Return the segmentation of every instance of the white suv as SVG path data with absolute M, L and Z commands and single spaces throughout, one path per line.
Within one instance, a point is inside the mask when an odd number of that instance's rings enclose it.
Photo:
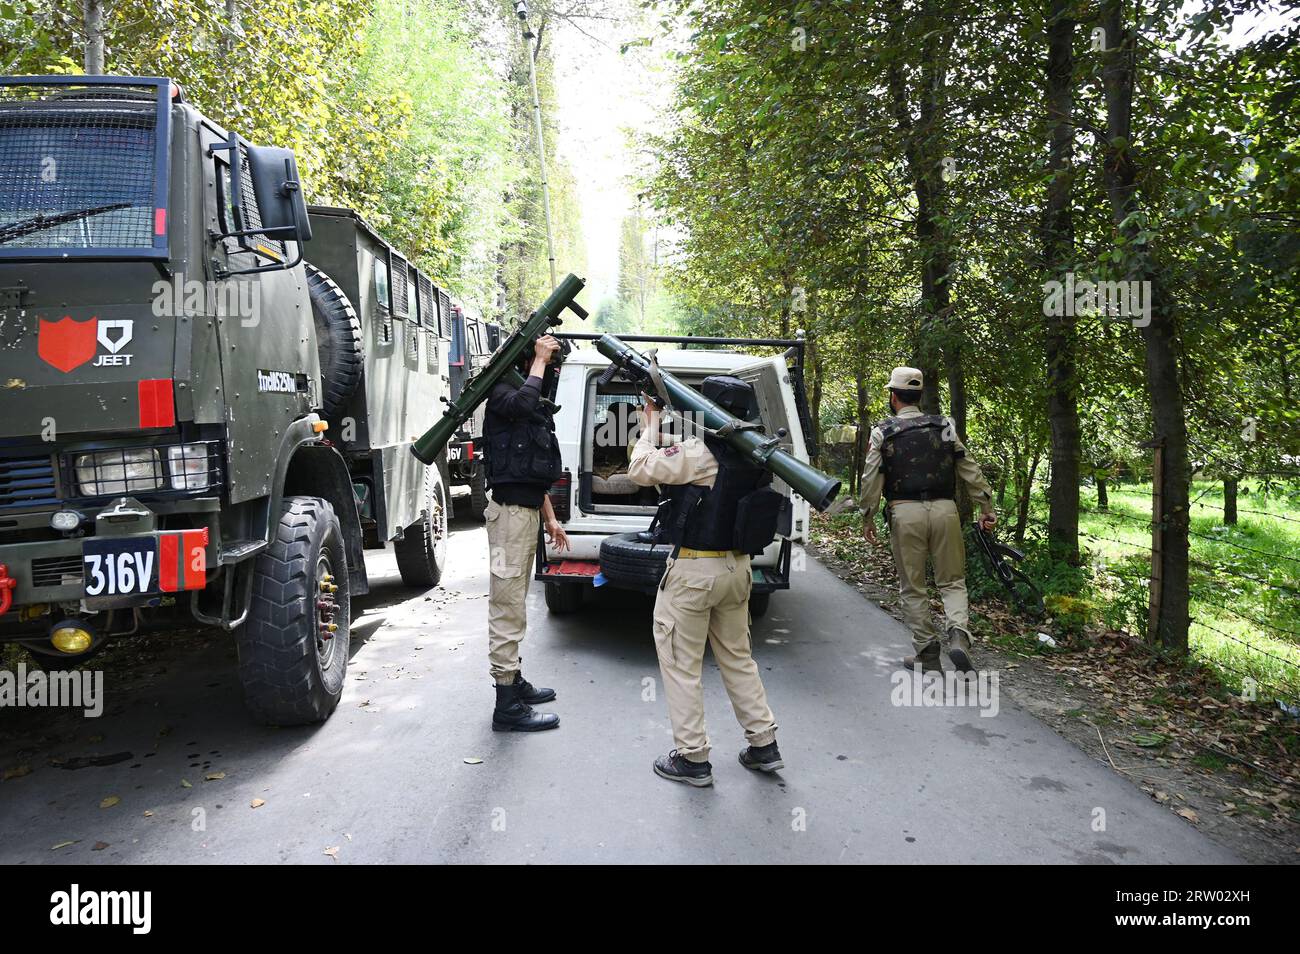
M 535 578 L 544 581 L 547 607 L 551 612 L 564 613 L 579 610 L 589 589 L 596 586 L 653 591 L 662 575 L 672 545 L 651 543 L 645 533 L 656 513 L 659 495 L 655 488 L 638 487 L 626 476 L 629 447 L 607 435 L 620 433 L 618 421 L 635 421 L 639 397 L 635 386 L 619 379 L 603 385 L 598 380 L 610 361 L 590 347 L 575 347 L 560 369 L 554 400 L 560 406 L 554 420 L 564 467 L 562 478 L 549 490 L 553 506 L 568 535 L 572 550 L 563 554 L 539 545 Z M 782 435 L 780 446 L 802 462 L 810 459 L 805 436 L 806 408 L 802 377 L 803 340 L 699 338 L 710 347 L 782 347 L 785 353 L 767 359 L 728 350 L 659 350 L 658 365 L 688 385 L 698 386 L 709 374 L 732 374 L 754 385 L 766 433 Z M 771 487 L 791 499 L 790 520 L 777 539 L 753 560 L 754 586 L 750 613 L 761 617 L 774 590 L 788 588 L 793 548 L 806 542 L 810 505 L 775 476 Z M 691 338 L 627 335 L 618 337 L 645 350 L 645 342 L 684 344 Z M 591 341 L 596 335 L 560 334 L 574 342 Z

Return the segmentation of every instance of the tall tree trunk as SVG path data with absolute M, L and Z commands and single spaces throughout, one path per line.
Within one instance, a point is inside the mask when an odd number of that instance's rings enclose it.
M 856 409 L 858 426 L 854 444 L 852 484 L 855 493 L 861 493 L 860 479 L 870 438 L 871 424 L 869 416 L 871 403 L 867 382 L 867 371 L 860 361 L 855 371 Z
M 1126 279 L 1149 282 L 1150 322 L 1141 329 L 1145 344 L 1146 383 L 1155 430 L 1154 440 L 1164 448 L 1160 486 L 1161 512 L 1152 516 L 1159 534 L 1161 597 L 1152 638 L 1165 648 L 1181 655 L 1187 653 L 1189 618 L 1188 557 L 1189 462 L 1184 399 L 1179 378 L 1178 339 L 1174 309 L 1159 268 L 1149 252 L 1142 252 Z M 1132 145 L 1132 104 L 1136 67 L 1136 36 L 1124 25 L 1124 0 L 1102 0 L 1099 22 L 1105 37 L 1102 77 L 1107 117 L 1103 146 L 1103 174 L 1115 227 L 1126 240 L 1126 249 L 1148 249 L 1149 245 L 1132 242 L 1139 237 L 1137 186 L 1138 172 Z
M 1238 521 L 1238 477 L 1224 477 L 1224 509 L 1223 524 L 1228 525 L 1235 525 Z
M 925 378 L 921 409 L 930 414 L 940 413 L 938 369 L 943 367 L 950 384 L 950 413 L 964 441 L 967 413 L 959 334 L 950 324 L 952 306 L 950 283 L 951 252 L 949 231 L 943 223 L 945 143 L 942 139 L 946 105 L 947 62 L 957 30 L 935 18 L 935 25 L 922 43 L 920 80 L 915 94 L 918 121 L 912 121 L 912 102 L 902 70 L 897 65 L 889 69 L 889 82 L 896 127 L 904 142 L 904 152 L 917 203 L 914 229 L 921 258 L 920 290 L 922 318 L 916 361 Z
M 1032 494 L 1032 489 L 1037 469 L 1041 460 L 1041 449 L 1035 448 L 1029 467 L 1022 484 L 1018 489 L 1017 510 L 1016 522 L 1014 528 L 1014 539 L 1017 544 L 1023 544 L 1025 531 L 1027 526 L 1029 510 Z
M 1097 505 L 1099 510 L 1103 511 L 1107 511 L 1109 506 L 1108 495 L 1107 479 L 1102 476 L 1096 477 L 1097 495 Z
M 85 40 L 83 67 L 86 75 L 99 75 L 105 73 L 104 26 L 104 0 L 83 0 L 83 9 Z
M 1053 555 L 1076 566 L 1079 561 L 1078 534 L 1079 523 L 1080 437 L 1077 395 L 1077 372 L 1074 318 L 1062 307 L 1060 315 L 1046 317 L 1047 409 L 1051 435 L 1051 470 L 1048 491 L 1048 544 Z M 1050 279 L 1061 280 L 1073 264 L 1074 234 L 1071 210 L 1073 177 L 1072 160 L 1074 135 L 1073 116 L 1074 80 L 1073 44 L 1076 22 L 1068 16 L 1074 0 L 1049 0 L 1047 28 L 1048 46 L 1046 81 L 1049 143 L 1048 169 L 1053 173 L 1048 182 L 1042 234 L 1045 271 Z
M 816 331 L 816 321 L 814 317 L 810 319 L 805 352 L 808 370 L 811 378 L 809 394 L 809 414 L 813 432 L 812 438 L 820 449 L 822 437 L 820 415 L 824 386 L 822 361 Z M 810 312 L 814 309 L 810 300 Z

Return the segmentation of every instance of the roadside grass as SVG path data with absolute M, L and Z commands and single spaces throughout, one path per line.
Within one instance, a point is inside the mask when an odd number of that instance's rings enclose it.
M 1222 484 L 1197 481 L 1192 490 L 1190 590 L 1192 624 L 1189 642 L 1193 653 L 1216 670 L 1224 683 L 1239 693 L 1246 678 L 1255 679 L 1259 698 L 1278 698 L 1290 705 L 1300 704 L 1300 490 L 1292 486 L 1267 492 L 1253 483 L 1243 486 L 1238 502 L 1238 524 L 1224 526 Z M 1139 484 L 1110 489 L 1108 511 L 1098 511 L 1095 491 L 1085 487 L 1080 520 L 1081 544 L 1088 553 L 1092 595 L 1107 623 L 1137 633 L 1145 632 L 1151 537 L 1151 484 Z M 1045 503 L 1035 500 L 1034 518 L 1046 518 Z

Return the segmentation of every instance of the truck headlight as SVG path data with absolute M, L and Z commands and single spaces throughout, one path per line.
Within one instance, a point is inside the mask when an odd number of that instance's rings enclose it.
M 138 449 L 107 451 L 75 455 L 74 467 L 76 479 L 82 494 L 88 496 L 117 495 L 157 489 L 162 485 L 161 463 L 156 449 Z
M 210 484 L 211 473 L 208 449 L 207 444 L 194 443 L 167 446 L 169 481 L 172 490 L 207 490 Z

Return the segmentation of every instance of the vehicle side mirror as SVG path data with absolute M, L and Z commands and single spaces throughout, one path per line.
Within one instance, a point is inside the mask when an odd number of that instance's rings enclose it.
M 278 147 L 262 147 L 248 145 L 246 156 L 256 204 L 260 212 L 261 228 L 268 237 L 302 242 L 311 241 L 312 230 L 298 175 L 295 156 L 291 150 Z
M 223 151 L 227 153 L 228 182 L 226 186 L 226 199 L 233 221 L 223 221 L 222 237 L 236 239 L 242 249 L 272 260 L 270 265 L 224 271 L 221 277 L 291 269 L 303 260 L 302 243 L 311 240 L 312 230 L 292 150 L 276 147 L 258 147 L 247 142 L 233 132 L 226 143 L 211 145 L 210 152 Z M 278 241 L 294 241 L 297 253 L 292 261 L 286 261 L 283 249 L 276 249 L 268 242 L 257 242 L 257 237 Z

